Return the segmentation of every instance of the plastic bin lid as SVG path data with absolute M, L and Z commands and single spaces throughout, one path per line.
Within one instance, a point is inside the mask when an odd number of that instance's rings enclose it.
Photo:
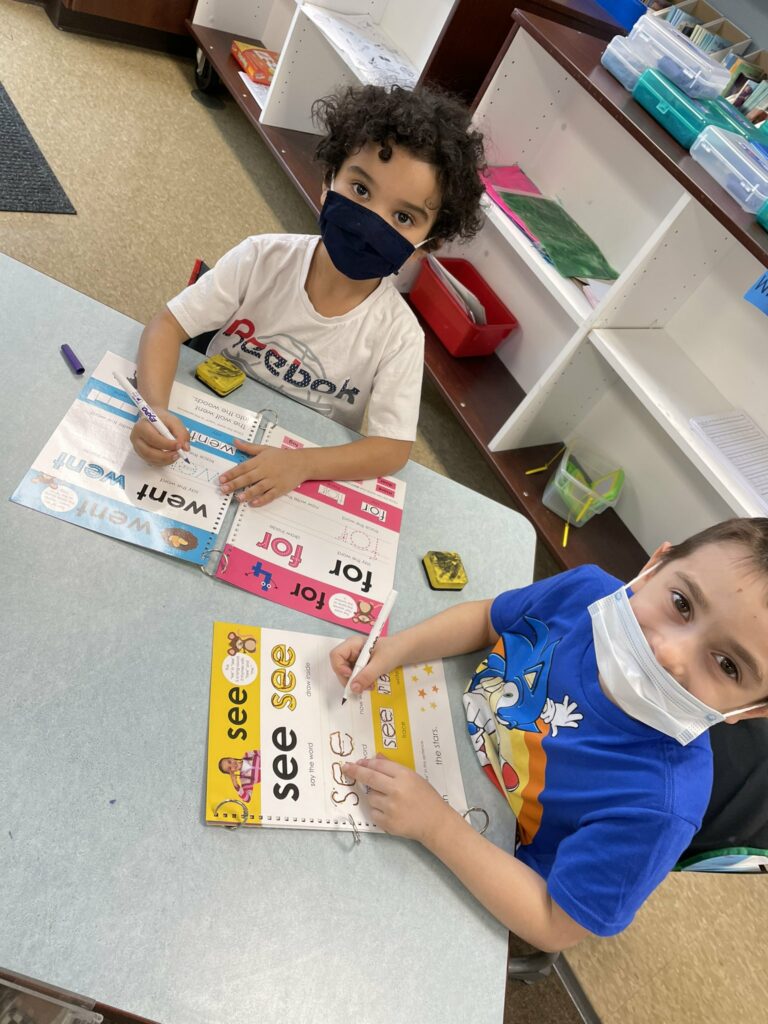
M 692 43 L 688 38 L 671 26 L 663 19 L 649 12 L 636 22 L 629 35 L 630 42 L 647 42 L 658 51 L 671 58 L 680 66 L 689 69 L 691 76 L 707 79 L 721 93 L 730 80 L 730 72 L 722 65 Z
M 734 173 L 748 180 L 768 196 L 768 154 L 762 145 L 756 145 L 734 132 L 711 125 L 702 131 L 691 150 L 692 156 L 701 148 L 709 147 L 717 152 L 721 159 L 726 162 Z
M 623 36 L 615 36 L 609 43 L 605 50 L 612 53 L 622 60 L 628 65 L 639 72 L 645 69 L 647 65 L 632 44 L 630 38 Z

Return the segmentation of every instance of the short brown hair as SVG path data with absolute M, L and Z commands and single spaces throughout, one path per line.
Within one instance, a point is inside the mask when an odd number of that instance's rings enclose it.
M 714 525 L 671 547 L 664 555 L 665 562 L 686 557 L 696 550 L 708 544 L 736 543 L 746 548 L 745 559 L 768 582 L 768 518 L 763 517 L 733 518 Z

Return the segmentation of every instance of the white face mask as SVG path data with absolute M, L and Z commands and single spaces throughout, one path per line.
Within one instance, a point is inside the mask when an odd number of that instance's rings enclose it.
M 588 609 L 591 617 L 598 671 L 603 688 L 609 697 L 630 716 L 686 745 L 713 725 L 736 715 L 764 706 L 764 702 L 724 713 L 712 708 L 690 693 L 658 663 L 630 605 L 627 590 L 634 581 L 590 605 Z M 641 574 L 637 579 L 658 568 L 653 566 Z

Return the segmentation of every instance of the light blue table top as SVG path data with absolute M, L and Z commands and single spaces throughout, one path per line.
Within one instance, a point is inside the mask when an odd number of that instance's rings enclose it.
M 344 631 L 207 577 L 198 569 L 5 502 L 0 503 L 4 544 L 3 684 L 0 688 L 0 875 L 3 881 L 0 965 L 165 1024 L 284 1024 L 472 1021 L 501 1024 L 508 935 L 440 864 L 415 843 L 368 834 L 356 848 L 346 833 L 279 830 L 224 830 L 203 825 L 204 772 L 212 624 L 216 619 L 343 636 Z M 58 351 L 69 342 L 90 373 L 107 349 L 133 358 L 142 326 L 134 321 L 0 254 L 0 342 L 5 439 L 1 486 L 7 499 L 81 388 Z M 395 579 L 400 594 L 391 625 L 400 629 L 461 600 L 487 597 L 531 581 L 535 538 L 531 525 L 517 513 L 411 462 L 398 475 L 409 483 Z M 471 655 L 446 662 L 467 801 L 490 810 L 492 839 L 511 849 L 514 822 L 505 804 L 478 767 L 463 725 L 460 691 L 478 657 Z M 288 428 L 318 443 L 339 443 L 353 436 L 337 424 L 250 381 L 232 397 L 240 406 L 273 408 Z M 471 581 L 460 596 L 430 591 L 420 561 L 429 548 L 461 551 Z M 197 354 L 184 349 L 177 378 L 193 387 Z

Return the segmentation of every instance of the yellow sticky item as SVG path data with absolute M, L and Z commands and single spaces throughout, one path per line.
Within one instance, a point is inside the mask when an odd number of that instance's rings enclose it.
M 422 560 L 430 586 L 435 590 L 462 590 L 468 581 L 467 575 L 460 557 L 456 552 L 429 551 Z
M 532 475 L 549 469 L 552 464 L 565 450 L 565 444 L 543 465 L 525 470 L 525 475 Z
M 245 381 L 246 377 L 245 373 L 227 358 L 219 354 L 208 359 L 198 365 L 195 376 L 220 396 L 227 396 Z

